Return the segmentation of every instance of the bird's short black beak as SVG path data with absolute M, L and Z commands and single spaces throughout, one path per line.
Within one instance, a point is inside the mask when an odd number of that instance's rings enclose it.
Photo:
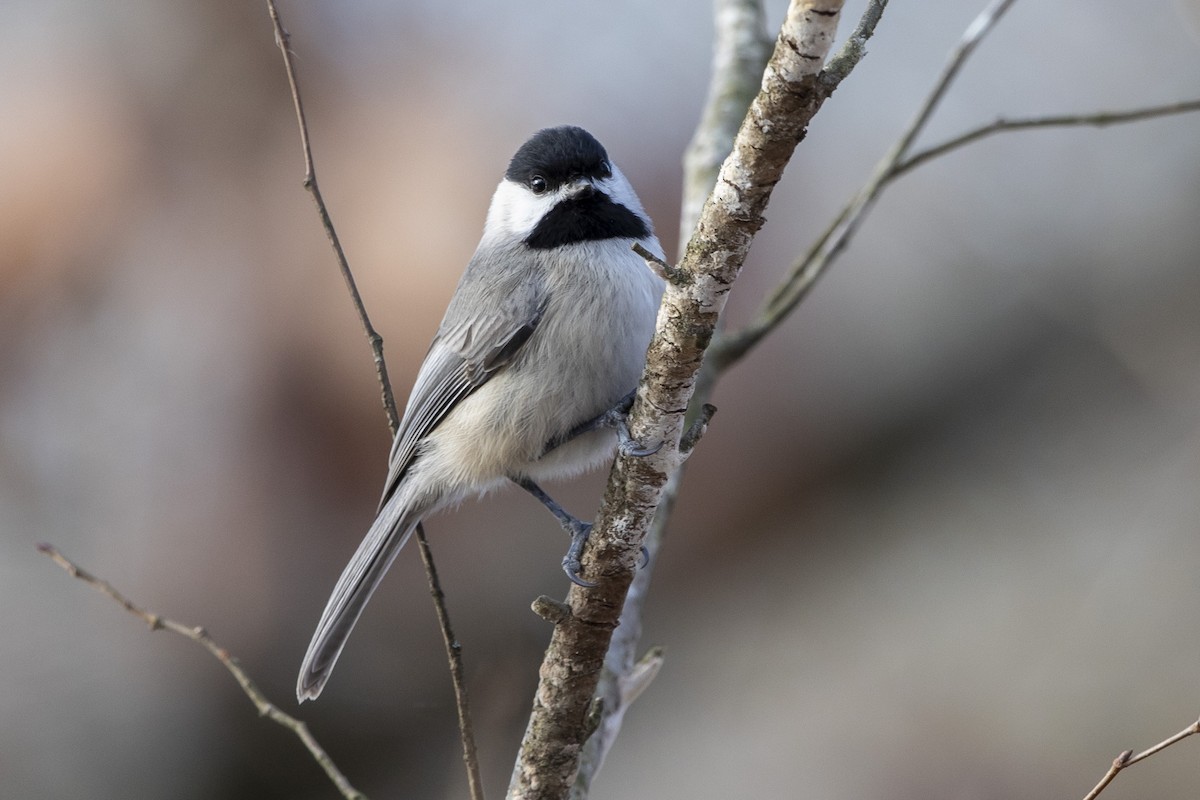
M 599 194 L 599 190 L 596 189 L 593 184 L 589 182 L 585 182 L 572 194 L 572 198 L 582 200 L 591 199 Z

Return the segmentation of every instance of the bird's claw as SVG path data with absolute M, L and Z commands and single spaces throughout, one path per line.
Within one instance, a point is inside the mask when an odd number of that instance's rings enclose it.
M 562 561 L 562 567 L 569 580 L 578 586 L 585 588 L 593 588 L 598 584 L 588 581 L 580 576 L 582 569 L 580 558 L 583 546 L 593 526 L 589 523 L 578 522 L 578 526 L 574 526 L 571 534 L 572 540 L 567 552 Z M 644 545 L 640 547 L 641 561 L 638 568 L 643 569 L 649 564 L 650 556 L 648 548 Z
M 622 456 L 643 457 L 652 455 L 658 452 L 665 443 L 661 440 L 651 446 L 643 446 L 633 438 L 629 430 L 625 413 L 620 411 L 613 411 L 613 421 L 618 437 L 618 450 Z
M 579 575 L 582 569 L 579 555 L 584 542 L 592 526 L 586 523 L 586 527 L 582 529 L 582 538 L 577 541 L 576 534 L 572 534 L 572 543 L 562 561 L 562 567 L 569 580 L 573 583 L 583 588 L 593 588 L 598 584 L 586 580 Z M 647 547 L 643 545 L 640 549 L 641 559 L 638 568 L 643 570 L 650 562 L 650 553 Z
M 565 557 L 562 562 L 563 569 L 569 580 L 576 585 L 585 588 L 594 588 L 598 584 L 586 580 L 580 577 L 581 565 L 578 559 L 572 559 Z
M 661 440 L 651 447 L 644 447 L 631 438 L 620 441 L 618 447 L 620 454 L 624 456 L 639 457 L 644 457 L 652 455 L 658 452 L 662 447 L 664 442 Z
M 578 586 L 585 588 L 594 588 L 597 584 L 583 579 L 580 574 L 582 568 L 580 558 L 584 545 L 593 525 L 576 520 L 577 525 L 572 526 L 571 537 L 571 543 L 562 561 L 562 567 L 569 580 Z

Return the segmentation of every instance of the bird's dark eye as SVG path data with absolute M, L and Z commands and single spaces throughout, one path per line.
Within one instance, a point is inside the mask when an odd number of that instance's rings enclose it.
M 529 179 L 529 186 L 532 192 L 536 195 L 540 195 L 546 192 L 548 188 L 548 184 L 545 178 L 539 175 L 535 175 Z
M 610 164 L 607 162 L 603 162 L 600 169 L 599 173 L 599 177 L 603 179 L 609 178 L 612 174 Z

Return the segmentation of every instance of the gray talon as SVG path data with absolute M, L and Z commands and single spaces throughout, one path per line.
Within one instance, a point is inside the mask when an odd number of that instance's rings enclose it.
M 620 442 L 618 448 L 621 455 L 635 457 L 644 457 L 652 455 L 658 452 L 662 447 L 665 442 L 660 441 L 652 447 L 642 447 L 631 438 L 629 440 Z
M 614 422 L 619 439 L 618 450 L 622 455 L 636 457 L 644 457 L 652 455 L 658 452 L 665 443 L 661 440 L 651 447 L 644 447 L 631 436 L 625 416 L 614 411 Z
M 571 582 L 583 588 L 595 588 L 598 584 L 586 580 L 580 577 L 579 573 L 581 566 L 578 560 L 572 561 L 565 556 L 562 563 L 564 571 Z
M 562 527 L 571 537 L 571 542 L 562 562 L 563 569 L 569 579 L 577 585 L 586 588 L 591 588 L 597 585 L 581 578 L 581 554 L 587 538 L 592 528 L 592 524 L 583 522 L 566 511 L 532 480 L 525 477 L 512 479 L 545 505 L 554 515 Z
M 585 542 L 593 525 L 576 520 L 576 525 L 572 525 L 571 538 L 571 543 L 562 561 L 564 571 L 571 582 L 583 588 L 592 588 L 597 585 L 580 577 L 581 566 L 580 557 Z

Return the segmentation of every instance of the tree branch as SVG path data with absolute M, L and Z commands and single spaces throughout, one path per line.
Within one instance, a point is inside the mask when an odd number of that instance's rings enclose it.
M 259 714 L 290 730 L 295 734 L 345 798 L 352 800 L 366 800 L 366 796 L 354 788 L 308 729 L 305 723 L 289 715 L 270 702 L 232 655 L 216 643 L 202 626 L 191 627 L 141 608 L 105 580 L 98 578 L 76 565 L 50 544 L 38 544 L 37 549 L 50 558 L 70 575 L 80 580 L 111 599 L 131 614 L 141 619 L 153 630 L 165 629 L 199 644 L 218 660 L 233 676 L 244 693 L 256 707 Z
M 760 0 L 714 0 L 714 40 L 711 77 L 705 108 L 684 157 L 684 181 L 679 240 L 681 251 L 695 226 L 703 204 L 716 181 L 720 165 L 729 154 L 739 126 L 757 92 L 770 51 Z M 627 708 L 652 680 L 663 660 L 659 649 L 637 661 L 636 655 L 640 640 L 642 612 L 673 500 L 678 478 L 673 478 L 666 487 L 652 526 L 645 539 L 646 565 L 637 571 L 627 595 L 621 617 L 622 623 L 613 634 L 596 693 L 601 700 L 599 725 L 587 741 L 570 797 L 583 799 L 617 737 Z M 681 280 L 679 269 L 660 262 L 653 254 L 636 244 L 634 249 L 667 281 Z
M 788 160 L 826 96 L 816 80 L 833 39 L 842 0 L 793 0 L 755 98 L 692 235 L 679 269 L 692 280 L 668 283 L 639 391 L 630 415 L 630 430 L 638 441 L 665 441 L 662 450 L 645 458 L 618 457 L 610 474 L 605 499 L 583 559 L 585 575 L 599 584 L 593 590 L 572 586 L 568 596 L 570 614 L 556 625 L 542 667 L 533 709 L 509 790 L 511 798 L 562 798 L 575 778 L 598 677 L 636 568 L 643 539 L 669 476 L 684 460 L 678 445 L 697 373 L 729 291 L 753 239 L 764 222 L 763 212 Z
M 757 3 L 744 0 L 717 0 L 714 4 L 715 27 L 718 39 L 714 44 L 713 72 L 705 110 L 685 157 L 684 196 L 680 235 L 680 250 L 693 230 L 704 198 L 711 192 L 717 178 L 717 167 L 730 153 L 739 126 L 759 88 L 768 53 L 762 48 L 762 15 Z M 642 611 L 653 574 L 653 567 L 676 501 L 683 474 L 682 463 L 665 484 L 649 530 L 643 543 L 649 556 L 647 567 L 637 570 L 625 600 L 620 625 L 613 635 L 598 688 L 600 724 L 588 740 L 571 796 L 583 798 L 618 733 L 629 700 L 623 701 L 628 685 L 646 686 L 634 680 L 641 661 L 634 661 L 641 634 Z M 856 28 L 820 77 L 824 94 L 828 96 L 865 55 L 865 44 L 873 34 L 888 0 L 871 0 Z M 716 380 L 707 360 L 701 370 L 686 420 L 687 429 L 679 446 L 686 453 L 694 446 L 716 409 L 707 403 Z M 648 261 L 667 281 L 679 281 L 680 269 Z
M 1096 786 L 1085 796 L 1083 800 L 1094 800 L 1113 780 L 1121 770 L 1148 758 L 1190 736 L 1200 733 L 1200 719 L 1174 735 L 1134 756 L 1132 750 L 1127 750 L 1121 753 L 1113 762 L 1109 770 Z
M 399 419 L 383 352 L 383 340 L 373 327 L 328 211 L 319 190 L 304 111 L 290 47 L 290 36 L 282 24 L 274 0 L 266 0 L 274 29 L 276 42 L 281 52 L 297 118 L 305 164 L 304 186 L 312 195 L 325 232 L 332 246 L 344 279 L 372 350 L 389 429 L 394 439 L 398 430 Z M 427 581 L 445 646 L 456 702 L 463 756 L 472 800 L 483 800 L 483 792 L 463 667 L 461 645 L 454 635 L 430 547 L 423 526 L 419 524 L 415 529 Z
M 748 107 L 759 89 L 762 74 L 771 53 L 772 42 L 766 34 L 761 0 L 714 0 L 714 39 L 711 75 L 705 104 L 697 127 L 683 157 L 684 170 L 679 241 L 681 248 L 692 234 L 704 203 L 715 184 L 719 170 L 727 155 Z
M 830 60 L 817 78 L 825 97 L 830 96 L 857 65 L 867 53 L 866 44 L 874 34 L 875 29 L 887 6 L 889 0 L 870 0 L 855 29 L 836 54 Z M 689 422 L 711 397 L 720 373 L 732 363 L 725 352 L 730 337 L 722 332 L 717 337 L 706 358 L 699 376 L 689 415 Z M 741 354 L 747 351 L 758 339 L 747 343 Z
M 897 141 L 876 167 L 870 179 L 793 268 L 783 282 L 769 297 L 754 321 L 741 330 L 723 337 L 712 349 L 713 370 L 720 372 L 738 360 L 781 322 L 809 292 L 817 280 L 846 246 L 892 176 L 892 170 L 905 156 L 912 143 L 922 130 L 966 61 L 1015 0 L 992 0 L 970 24 L 949 57 L 931 91 Z

